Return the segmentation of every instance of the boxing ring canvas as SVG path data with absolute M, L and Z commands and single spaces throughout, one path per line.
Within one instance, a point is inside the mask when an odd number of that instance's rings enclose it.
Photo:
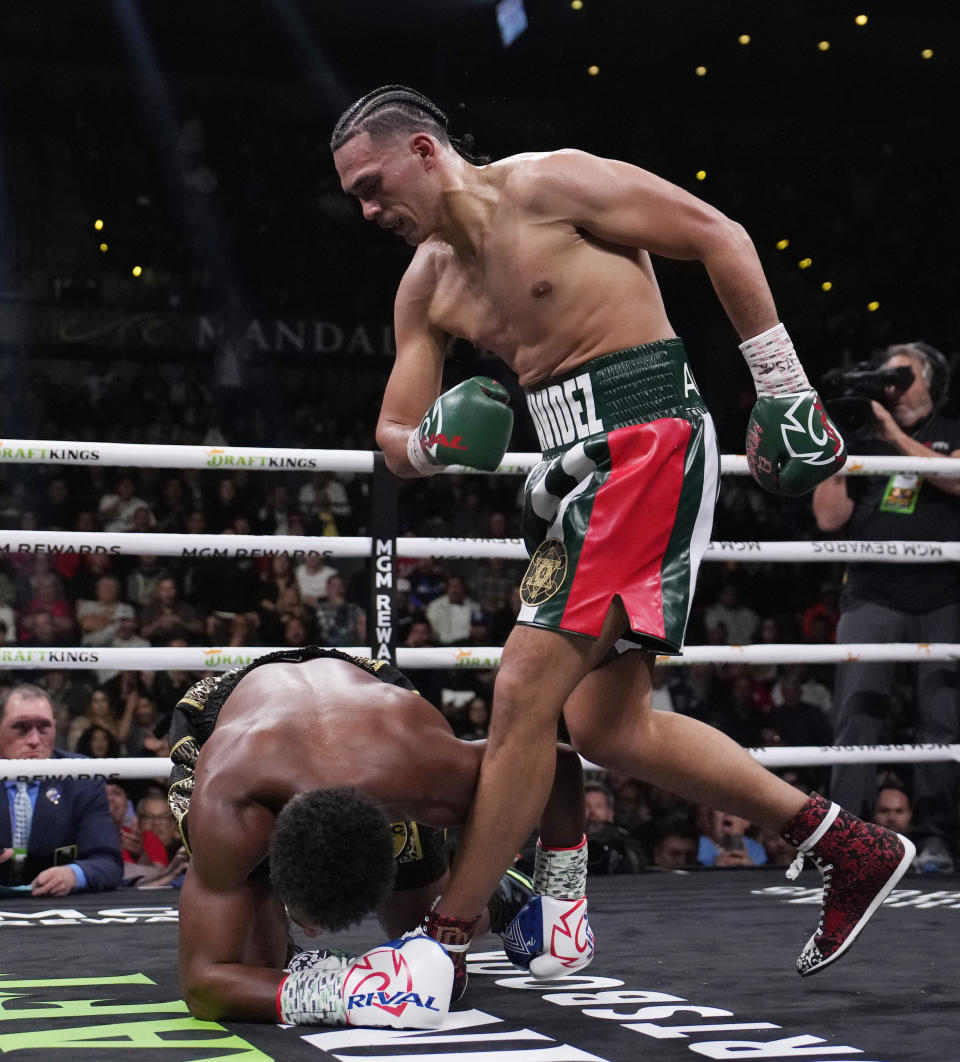
M 795 958 L 819 916 L 820 874 L 807 869 L 791 884 L 777 868 L 754 868 L 590 878 L 588 892 L 598 947 L 595 963 L 579 974 L 554 982 L 534 980 L 506 962 L 495 936 L 484 936 L 473 946 L 469 992 L 441 1030 L 428 1032 L 198 1022 L 190 1017 L 180 992 L 176 969 L 178 891 L 167 887 L 38 900 L 12 891 L 0 899 L 0 1056 L 24 1060 L 187 1062 L 352 1059 L 468 1059 L 472 1062 L 677 1062 L 698 1059 L 815 1059 L 819 1062 L 955 1062 L 960 1056 L 960 955 L 954 944 L 960 924 L 960 876 L 907 876 L 845 958 L 814 977 L 802 980 L 794 971 Z M 383 936 L 373 918 L 322 942 L 357 952 L 379 943 Z

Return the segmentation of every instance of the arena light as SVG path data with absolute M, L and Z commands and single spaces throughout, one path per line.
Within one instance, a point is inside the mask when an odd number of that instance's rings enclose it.
M 927 48 L 922 50 L 921 57 L 926 60 L 932 58 L 934 53 L 932 49 Z
M 821 40 L 817 46 L 821 52 L 825 52 L 829 50 L 831 46 L 829 41 L 825 40 Z
M 707 67 L 702 65 L 695 68 L 695 72 L 696 76 L 701 77 L 705 76 L 707 72 Z
M 854 20 L 856 25 L 861 27 L 867 24 L 868 20 L 868 16 L 865 14 L 861 14 L 856 16 Z
M 797 266 L 802 270 L 809 268 L 812 264 L 812 258 L 806 257 L 798 261 Z
M 583 0 L 571 0 L 571 8 L 577 11 L 581 10 L 583 6 Z
M 503 46 L 507 47 L 515 41 L 528 27 L 528 22 L 523 0 L 500 0 L 496 5 L 496 17 Z
M 599 73 L 599 66 L 595 65 L 590 65 L 587 70 L 588 74 L 591 76 L 597 76 Z
M 776 244 L 776 248 L 781 251 L 786 249 L 789 247 L 790 243 L 789 239 L 784 238 L 779 240 Z
M 131 271 L 132 275 L 136 278 L 140 277 L 142 273 L 142 267 L 136 264 Z
M 99 246 L 99 250 L 105 254 L 108 250 L 109 245 L 105 242 L 102 242 Z
M 738 42 L 742 45 L 747 45 L 751 43 L 751 36 L 748 34 L 741 34 L 738 38 Z
M 829 292 L 832 288 L 832 282 L 828 281 L 824 281 L 821 285 L 821 289 L 825 292 Z
M 697 181 L 701 181 L 705 180 L 707 176 L 706 170 L 698 170 L 695 175 Z
M 94 222 L 94 229 L 99 232 L 103 229 L 104 225 L 103 220 L 98 218 Z
M 870 312 L 874 312 L 879 309 L 879 305 L 880 305 L 878 301 L 872 301 L 867 304 L 867 310 Z

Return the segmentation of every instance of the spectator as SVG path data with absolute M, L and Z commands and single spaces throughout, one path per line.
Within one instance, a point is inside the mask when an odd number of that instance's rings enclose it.
M 426 616 L 436 641 L 442 645 L 462 645 L 469 641 L 471 615 L 478 606 L 467 594 L 463 580 L 457 576 L 450 576 L 447 581 L 446 591 L 427 605 Z
M 92 690 L 83 715 L 74 718 L 70 725 L 67 743 L 69 749 L 76 751 L 81 736 L 90 726 L 99 725 L 107 729 L 118 740 L 118 717 L 108 691 L 101 686 Z
M 759 733 L 762 722 L 754 697 L 754 683 L 749 674 L 744 673 L 736 676 L 727 701 L 714 707 L 711 723 L 743 746 L 748 748 L 757 746 L 759 742 Z
M 168 574 L 161 564 L 161 558 L 151 555 L 142 555 L 137 558 L 136 566 L 128 573 L 125 584 L 125 594 L 128 601 L 141 608 L 149 604 L 153 596 L 156 585 L 160 578 Z
M 768 860 L 764 846 L 746 834 L 752 827 L 749 820 L 716 809 L 702 808 L 699 815 L 701 833 L 698 843 L 697 860 L 705 867 L 738 867 L 763 865 Z
M 697 866 L 697 856 L 698 835 L 692 826 L 683 819 L 672 819 L 661 823 L 656 834 L 652 855 L 652 865 L 658 868 L 672 870 L 689 868 Z
M 316 528 L 319 535 L 334 535 L 342 533 L 352 533 L 351 507 L 348 495 L 343 483 L 330 472 L 317 471 L 312 474 L 310 480 L 299 489 L 297 499 L 299 508 L 308 522 Z
M 327 594 L 327 585 L 330 578 L 337 574 L 337 569 L 327 563 L 322 554 L 314 550 L 310 550 L 302 561 L 295 569 L 295 578 L 303 603 L 310 606 L 316 606 L 318 602 L 324 599 Z
M 87 635 L 85 644 L 95 647 L 107 647 L 127 649 L 136 649 L 149 647 L 151 643 L 137 632 L 137 619 L 133 606 L 126 603 L 120 603 L 114 613 L 115 623 Z M 122 674 L 115 668 L 97 668 L 96 675 L 98 685 L 105 686 L 116 680 Z
M 748 644 L 752 642 L 759 625 L 760 617 L 754 610 L 741 603 L 739 589 L 735 583 L 727 582 L 722 588 L 717 602 L 706 610 L 704 621 L 707 628 L 716 627 L 722 624 L 725 629 L 728 644 Z
M 290 526 L 290 518 L 296 510 L 290 505 L 288 488 L 283 484 L 275 484 L 269 489 L 265 500 L 257 514 L 257 523 L 262 534 L 271 535 L 285 535 L 293 533 Z
M 70 639 L 57 631 L 53 617 L 48 611 L 37 611 L 30 618 L 30 625 L 28 629 L 24 630 L 19 639 L 19 644 L 28 647 L 35 646 L 39 647 L 72 645 L 75 639 Z
M 127 754 L 133 757 L 164 756 L 169 755 L 169 747 L 165 736 L 158 736 L 157 731 L 161 726 L 164 717 L 159 710 L 153 697 L 143 692 L 136 692 L 130 730 L 125 742 Z
M 202 635 L 204 627 L 203 622 L 194 606 L 180 599 L 176 581 L 173 577 L 165 576 L 156 583 L 153 601 L 144 608 L 140 633 L 154 645 L 168 643 L 172 638 L 197 639 Z
M 59 578 L 51 572 L 33 576 L 30 581 L 33 593 L 20 611 L 20 638 L 36 641 L 36 629 L 35 616 L 40 613 L 45 613 L 49 616 L 53 630 L 54 645 L 64 644 L 76 635 L 76 624 L 73 608 L 63 592 Z M 12 608 L 3 605 L 4 614 L 2 618 L 7 622 L 9 631 L 15 630 Z
M 817 599 L 803 611 L 801 619 L 801 628 L 804 641 L 810 643 L 834 643 L 836 639 L 836 629 L 840 614 L 838 588 L 833 582 L 821 582 Z
M 174 474 L 167 477 L 162 484 L 160 501 L 157 507 L 155 530 L 159 533 L 186 533 L 189 510 L 188 498 L 180 475 Z
M 144 845 L 152 844 L 151 835 L 160 842 L 167 857 L 165 864 L 173 856 L 180 846 L 181 842 L 175 821 L 166 798 L 161 791 L 151 791 L 137 802 L 137 819 L 144 838 Z
M 123 860 L 123 880 L 127 885 L 145 876 L 152 876 L 153 872 L 164 868 L 168 861 L 165 848 L 154 834 L 150 831 L 145 839 L 126 789 L 121 782 L 111 781 L 105 785 L 111 818 L 117 829 Z
M 108 553 L 91 553 L 81 555 L 79 565 L 70 585 L 69 590 L 70 595 L 75 602 L 96 600 L 97 595 L 97 585 L 101 577 L 108 575 L 115 575 L 114 564 L 114 556 Z
M 636 873 L 650 862 L 638 841 L 628 831 L 615 823 L 615 799 L 613 791 L 602 782 L 594 781 L 585 783 L 584 789 L 586 806 L 586 834 L 588 842 L 588 873 L 599 875 Z
M 785 673 L 779 681 L 780 704 L 773 707 L 766 713 L 767 722 L 776 728 L 782 738 L 784 744 L 790 746 L 830 746 L 833 741 L 832 728 L 821 708 L 804 700 L 803 689 L 799 676 L 795 673 Z
M 77 620 L 82 633 L 81 642 L 85 645 L 109 643 L 117 633 L 121 616 L 128 614 L 131 607 L 120 598 L 121 584 L 117 575 L 105 574 L 97 578 L 94 599 L 82 599 L 77 602 L 76 612 Z
M 45 787 L 42 782 L 5 782 L 10 814 L 0 816 L 0 882 L 9 885 L 30 884 L 33 896 L 62 896 L 75 891 L 98 891 L 116 888 L 122 879 L 122 857 L 115 827 L 111 819 L 103 781 L 65 778 Z M 54 747 L 55 726 L 53 708 L 47 693 L 39 687 L 22 683 L 0 695 L 0 759 L 48 759 L 70 756 Z M 45 799 L 43 818 L 34 814 L 39 799 Z M 69 852 L 68 862 L 58 863 L 61 853 Z M 49 798 L 51 789 L 56 790 L 56 799 Z
M 345 581 L 341 575 L 335 573 L 326 582 L 326 597 L 319 601 L 316 608 L 316 628 L 318 637 L 322 640 L 322 644 L 335 647 L 346 647 L 362 645 L 358 629 L 363 612 L 359 605 L 347 600 Z
M 912 809 L 910 797 L 903 788 L 886 782 L 879 787 L 874 807 L 874 813 L 873 822 L 904 835 L 910 835 L 912 819 Z
M 485 740 L 488 736 L 490 713 L 490 707 L 488 701 L 480 696 L 474 696 L 467 704 L 464 711 L 465 724 L 458 736 L 466 740 Z
M 149 510 L 147 503 L 135 494 L 135 484 L 132 474 L 122 470 L 115 479 L 114 491 L 101 497 L 98 507 L 98 517 L 104 532 L 132 532 L 134 528 L 134 515 L 137 509 L 145 507 Z
M 115 758 L 121 756 L 121 750 L 119 744 L 111 731 L 102 725 L 92 724 L 79 737 L 76 747 L 76 752 L 81 755 L 92 758 Z

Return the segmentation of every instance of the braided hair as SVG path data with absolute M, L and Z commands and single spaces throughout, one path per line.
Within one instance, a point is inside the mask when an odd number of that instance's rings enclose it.
M 473 139 L 468 133 L 460 140 L 452 139 L 448 132 L 448 117 L 434 102 L 414 89 L 401 85 L 385 85 L 363 96 L 344 111 L 338 120 L 331 135 L 330 148 L 334 153 L 358 133 L 366 132 L 373 138 L 401 133 L 425 131 L 441 143 L 453 147 L 469 162 L 480 164 L 490 161 L 486 158 L 472 155 Z

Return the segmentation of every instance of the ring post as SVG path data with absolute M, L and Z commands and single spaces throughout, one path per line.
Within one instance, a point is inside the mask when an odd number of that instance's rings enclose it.
M 371 487 L 371 514 L 372 558 L 369 603 L 367 612 L 368 634 L 373 659 L 395 664 L 396 636 L 395 617 L 396 547 L 398 515 L 399 482 L 387 468 L 383 452 L 375 451 Z

